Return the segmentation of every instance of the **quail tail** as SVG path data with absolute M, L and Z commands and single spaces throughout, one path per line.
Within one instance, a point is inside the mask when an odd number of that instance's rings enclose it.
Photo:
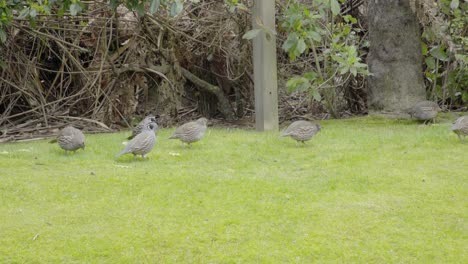
M 122 155 L 127 153 L 126 150 L 124 150 L 115 155 L 115 158 L 117 158 L 121 156 Z

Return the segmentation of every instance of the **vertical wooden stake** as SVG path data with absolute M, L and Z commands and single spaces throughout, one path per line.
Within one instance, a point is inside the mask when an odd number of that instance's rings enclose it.
M 263 30 L 253 39 L 253 58 L 254 70 L 256 126 L 256 131 L 277 131 L 279 126 L 278 113 L 277 69 L 276 50 L 276 36 L 271 32 L 275 32 L 275 1 L 269 0 L 255 0 L 253 11 L 253 28 L 259 28 L 261 26 L 272 30 L 268 37 Z M 264 24 L 259 26 L 258 22 Z

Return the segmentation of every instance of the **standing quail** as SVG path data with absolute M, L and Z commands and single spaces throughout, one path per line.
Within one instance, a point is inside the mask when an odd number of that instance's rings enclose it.
M 468 115 L 460 117 L 453 123 L 453 126 L 449 129 L 452 131 L 457 134 L 457 135 L 462 142 L 466 143 L 466 138 L 465 138 L 468 134 Z
M 127 138 L 127 139 L 131 140 L 132 139 L 137 135 L 141 133 L 144 127 L 146 127 L 149 123 L 153 123 L 156 124 L 156 129 L 158 128 L 156 123 L 156 119 L 154 115 L 148 115 L 136 126 L 133 128 L 132 135 Z
M 300 142 L 304 143 L 309 140 L 316 134 L 321 130 L 321 126 L 318 124 L 314 124 L 310 122 L 306 121 L 302 121 L 301 120 L 293 122 L 286 130 L 285 130 L 281 133 L 280 137 L 284 137 L 289 136 L 298 142 Z
M 424 121 L 425 125 L 428 121 L 432 120 L 434 124 L 435 123 L 435 119 L 438 113 L 441 109 L 438 105 L 437 103 L 430 101 L 421 101 L 414 105 L 414 106 L 407 110 L 407 112 L 413 119 L 413 117 L 417 119 L 418 120 Z
M 157 127 L 156 123 L 150 123 L 143 127 L 142 131 L 133 138 L 126 146 L 126 148 L 115 156 L 116 158 L 124 154 L 131 153 L 136 157 L 136 155 L 141 155 L 143 159 L 146 154 L 150 152 L 153 148 L 156 142 L 156 131 Z
M 68 151 L 72 151 L 74 152 L 80 148 L 85 149 L 85 137 L 81 130 L 77 129 L 72 126 L 69 125 L 62 129 L 56 139 L 53 140 L 48 143 L 53 143 L 58 142 L 59 146 L 67 152 Z
M 182 147 L 184 147 L 184 143 L 186 143 L 190 146 L 191 143 L 199 141 L 204 135 L 206 131 L 207 127 L 207 121 L 209 121 L 205 118 L 199 118 L 198 120 L 186 123 L 178 127 L 175 131 L 169 138 L 170 139 L 178 139 L 183 142 L 182 143 Z

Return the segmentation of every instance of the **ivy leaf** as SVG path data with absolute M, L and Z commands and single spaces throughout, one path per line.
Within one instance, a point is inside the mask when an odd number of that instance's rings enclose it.
M 330 3 L 331 10 L 334 16 L 338 15 L 340 12 L 340 6 L 338 1 L 336 0 L 331 0 Z
M 150 5 L 150 9 L 149 10 L 150 14 L 153 14 L 157 12 L 159 8 L 160 4 L 160 0 L 152 0 Z
M 249 40 L 254 38 L 260 33 L 261 29 L 254 29 L 252 30 L 251 30 L 245 33 L 242 38 L 245 39 Z

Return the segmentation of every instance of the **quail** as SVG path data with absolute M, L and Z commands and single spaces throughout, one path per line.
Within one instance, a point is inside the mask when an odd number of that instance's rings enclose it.
M 466 138 L 465 138 L 468 134 L 468 115 L 460 117 L 453 123 L 453 124 L 450 130 L 457 134 L 457 135 L 462 142 L 466 143 Z
M 435 119 L 438 113 L 441 109 L 438 105 L 437 103 L 430 101 L 421 101 L 414 105 L 414 106 L 407 110 L 407 112 L 412 118 L 416 118 L 418 120 L 424 121 L 424 123 L 426 123 L 432 120 L 434 124 L 435 123 Z
M 194 121 L 186 123 L 176 128 L 175 132 L 168 138 L 171 139 L 178 139 L 183 142 L 182 143 L 182 147 L 184 147 L 184 143 L 186 143 L 190 146 L 191 143 L 199 141 L 204 135 L 207 129 L 207 119 L 202 117 Z
M 149 123 L 153 123 L 156 124 L 156 130 L 157 128 L 156 117 L 153 115 L 148 115 L 137 125 L 133 128 L 132 135 L 127 138 L 127 139 L 131 140 L 132 139 L 137 135 L 141 133 L 144 127 L 148 125 Z
M 306 121 L 299 120 L 294 122 L 285 130 L 280 134 L 280 137 L 284 137 L 289 136 L 298 142 L 300 142 L 304 143 L 309 140 L 316 134 L 321 130 L 321 126 L 318 124 L 314 124 L 310 122 Z
M 59 146 L 63 149 L 64 149 L 67 154 L 68 151 L 72 151 L 74 152 L 80 148 L 85 149 L 85 137 L 81 130 L 77 129 L 70 125 L 62 129 L 56 139 L 55 139 L 49 142 L 52 143 L 58 142 Z
M 153 148 L 156 142 L 156 131 L 157 127 L 156 123 L 150 123 L 145 125 L 141 132 L 134 137 L 126 146 L 126 148 L 115 156 L 116 158 L 120 156 L 131 152 L 134 156 L 134 159 L 137 155 L 141 155 L 145 159 L 145 155 L 149 153 Z

